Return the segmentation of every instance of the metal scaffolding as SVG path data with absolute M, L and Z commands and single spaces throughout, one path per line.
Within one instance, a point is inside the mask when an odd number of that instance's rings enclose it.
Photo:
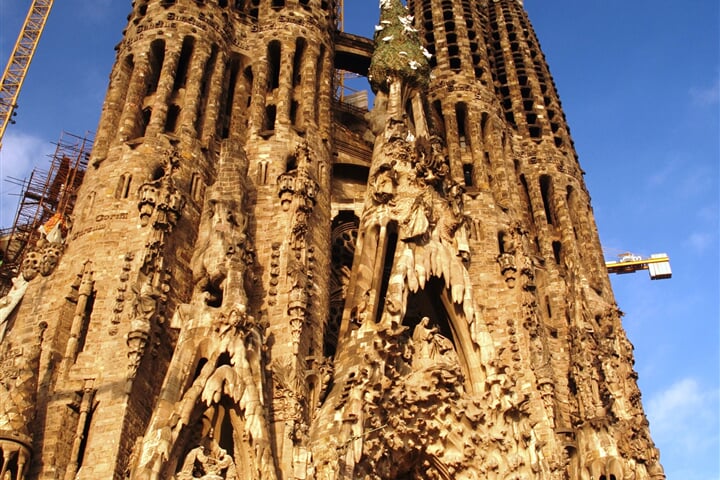
M 39 229 L 53 219 L 58 220 L 67 225 L 69 217 L 73 211 L 77 197 L 77 191 L 83 179 L 93 142 L 92 135 L 88 133 L 81 137 L 63 131 L 58 142 L 47 171 L 34 169 L 28 178 L 23 180 L 10 177 L 5 180 L 21 187 L 22 191 L 12 227 L 0 231 L 0 252 L 2 256 L 0 266 L 0 297 L 11 287 L 11 279 L 17 275 L 23 259 L 30 246 L 34 245 L 42 235 Z

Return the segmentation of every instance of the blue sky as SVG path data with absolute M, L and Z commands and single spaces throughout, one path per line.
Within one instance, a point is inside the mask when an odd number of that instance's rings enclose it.
M 636 350 L 636 367 L 653 434 L 669 479 L 696 480 L 720 480 L 720 443 L 719 270 L 718 217 L 720 57 L 718 31 L 720 23 L 717 0 L 525 0 L 525 4 L 555 78 L 588 185 L 607 259 L 625 250 L 644 255 L 666 251 L 671 257 L 673 279 L 651 282 L 646 272 L 612 278 L 618 304 L 625 313 L 624 325 Z M 78 134 L 95 130 L 114 55 L 130 6 L 130 0 L 65 0 L 56 2 L 19 99 L 17 124 L 8 127 L 0 154 L 0 178 L 25 177 L 32 165 L 43 167 L 62 130 Z M 31 0 L 0 0 L 0 61 L 4 67 Z M 346 31 L 370 36 L 378 17 L 376 0 L 346 0 Z M 11 224 L 18 198 L 11 196 L 12 187 L 4 179 L 0 183 L 0 228 Z

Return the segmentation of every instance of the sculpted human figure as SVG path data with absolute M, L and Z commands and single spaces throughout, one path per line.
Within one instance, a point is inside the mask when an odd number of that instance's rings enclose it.
M 12 288 L 5 297 L 0 298 L 0 341 L 2 341 L 4 337 L 8 318 L 18 304 L 22 299 L 28 287 L 28 282 L 22 274 L 12 279 Z
M 234 462 L 232 456 L 228 454 L 226 450 L 220 447 L 216 440 L 212 436 L 212 431 L 209 438 L 203 441 L 204 445 L 201 445 L 191 450 L 186 456 L 180 471 L 176 476 L 176 480 L 188 480 L 197 478 L 201 479 L 210 480 L 220 479 L 231 480 L 237 479 L 237 474 Z
M 196 284 L 196 291 L 205 292 L 205 300 L 207 304 L 213 304 L 221 301 L 226 286 L 224 284 L 230 270 L 230 263 L 238 259 L 236 268 L 242 268 L 241 261 L 246 241 L 245 227 L 247 222 L 245 215 L 241 211 L 239 201 L 232 198 L 225 198 L 217 192 L 212 192 L 206 208 L 205 228 L 202 229 L 202 237 L 198 241 L 199 246 L 197 250 L 198 254 L 193 259 L 191 266 Z
M 135 285 L 131 288 L 135 294 L 135 299 L 133 303 L 133 308 L 135 317 L 149 323 L 156 311 L 158 302 L 163 295 L 161 291 L 152 285 L 152 277 L 148 277 L 141 285 Z
M 403 222 L 404 232 L 401 239 L 405 241 L 422 240 L 428 236 L 431 224 L 430 216 L 432 215 L 432 207 L 424 195 L 418 195 L 415 199 L 410 209 L 409 215 Z
M 388 203 L 395 196 L 395 187 L 397 183 L 397 175 L 392 164 L 386 164 L 380 166 L 374 177 L 372 195 L 376 202 L 381 203 Z
M 439 333 L 437 328 L 429 325 L 430 321 L 429 317 L 423 317 L 413 331 L 412 340 L 415 351 L 415 355 L 413 362 L 413 367 L 425 368 L 429 366 L 441 364 L 449 366 L 455 366 L 459 365 L 458 358 L 453 345 L 449 339 Z

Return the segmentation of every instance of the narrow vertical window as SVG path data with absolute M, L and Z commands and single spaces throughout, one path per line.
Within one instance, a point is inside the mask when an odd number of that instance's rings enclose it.
M 541 175 L 540 180 L 541 194 L 545 213 L 548 224 L 553 225 L 555 224 L 554 212 L 552 208 L 552 183 L 551 178 L 547 175 Z
M 164 40 L 156 40 L 152 42 L 150 52 L 150 73 L 147 78 L 147 86 L 146 95 L 154 94 L 157 89 L 165 56 L 165 44 Z
M 302 69 L 307 43 L 304 38 L 297 38 L 296 41 L 294 58 L 293 59 L 293 87 L 297 87 L 301 83 L 302 77 Z
M 559 265 L 561 264 L 562 256 L 562 246 L 561 242 L 557 241 L 556 241 L 552 243 L 552 244 L 554 259 L 556 264 Z
M 200 89 L 202 97 L 200 109 L 196 117 L 195 130 L 200 134 L 205 118 L 205 114 L 208 107 L 212 78 L 217 60 L 218 52 L 218 47 L 214 44 L 211 49 L 211 53 L 204 67 L 201 85 Z
M 473 165 L 471 164 L 463 164 L 463 170 L 464 182 L 466 187 L 470 187 L 474 186 L 473 175 Z
M 137 137 L 145 137 L 146 129 L 150 121 L 152 114 L 152 109 L 150 107 L 143 109 L 142 113 L 141 120 Z
M 173 88 L 174 92 L 185 87 L 187 79 L 189 67 L 194 48 L 194 38 L 189 36 L 184 39 L 175 77 Z
M 501 255 L 507 253 L 506 250 L 506 244 L 505 246 L 506 238 L 506 233 L 503 231 L 499 231 L 498 234 L 498 246 L 499 252 Z
M 275 130 L 276 111 L 277 111 L 275 104 L 266 106 L 264 126 L 264 131 L 271 132 Z
M 445 137 L 445 121 L 443 112 L 442 108 L 442 104 L 440 100 L 435 100 L 432 105 L 431 113 L 430 128 L 436 130 L 440 136 Z
M 467 122 L 467 105 L 463 102 L 459 102 L 455 107 L 457 130 L 458 137 L 460 144 L 462 150 L 465 151 L 467 146 L 468 139 L 467 138 L 467 132 L 466 128 Z
M 267 90 L 270 91 L 277 89 L 279 87 L 280 77 L 280 71 L 281 47 L 279 41 L 273 40 L 268 46 L 267 52 L 268 70 L 268 79 Z
M 224 97 L 222 103 L 222 115 L 219 126 L 221 138 L 228 138 L 231 130 L 233 107 L 236 86 L 240 65 L 240 60 L 238 56 L 233 56 L 229 63 L 224 84 Z
M 325 57 L 326 53 L 324 45 L 320 45 L 320 52 L 317 61 L 315 72 L 315 94 L 317 99 L 321 99 L 321 88 L 322 84 L 321 82 L 324 72 L 324 67 Z M 320 119 L 320 115 L 319 100 L 315 104 L 315 123 L 319 125 Z
M 117 186 L 115 192 L 115 199 L 123 199 L 128 198 L 129 194 L 132 177 L 129 173 L 125 173 L 119 178 Z
M 532 204 L 529 192 L 529 188 L 526 179 L 524 175 L 520 175 L 520 181 L 522 186 L 523 198 L 526 204 L 529 217 L 530 221 L 534 224 L 534 220 Z
M 387 225 L 387 234 L 383 267 L 377 306 L 378 306 L 376 322 L 380 322 L 384 309 L 391 274 L 393 266 L 395 253 L 397 248 L 398 238 L 397 224 L 394 221 Z
M 300 123 L 298 120 L 299 103 L 297 101 L 293 100 L 291 103 L 290 116 L 290 120 L 292 125 L 297 127 Z
M 165 127 L 165 132 L 174 133 L 177 127 L 177 122 L 180 114 L 180 110 L 181 110 L 179 106 L 174 104 L 169 107 Z

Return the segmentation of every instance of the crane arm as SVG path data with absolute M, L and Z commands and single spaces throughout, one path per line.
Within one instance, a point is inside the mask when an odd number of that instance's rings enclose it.
M 2 146 L 2 139 L 6 129 L 12 118 L 19 92 L 36 49 L 40 37 L 44 28 L 51 9 L 55 0 L 33 0 L 26 18 L 3 74 L 0 84 L 0 150 Z
M 672 272 L 670 266 L 670 259 L 666 253 L 652 254 L 649 258 L 643 258 L 639 256 L 628 254 L 623 255 L 618 261 L 607 261 L 606 266 L 609 273 L 621 274 L 632 273 L 642 270 L 649 270 L 650 276 L 652 280 L 663 279 L 668 279 L 672 277 Z

